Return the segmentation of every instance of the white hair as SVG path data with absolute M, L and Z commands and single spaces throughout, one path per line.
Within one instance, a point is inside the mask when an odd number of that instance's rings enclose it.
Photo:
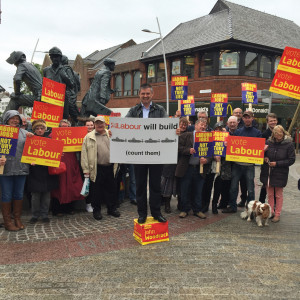
M 229 122 L 229 121 L 233 120 L 237 122 L 238 122 L 238 118 L 235 116 L 230 116 L 227 121 Z

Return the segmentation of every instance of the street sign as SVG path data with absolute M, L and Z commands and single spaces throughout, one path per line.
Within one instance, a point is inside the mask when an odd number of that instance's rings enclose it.
M 206 89 L 208 90 L 200 90 L 200 93 L 211 93 L 212 90 L 210 89 Z

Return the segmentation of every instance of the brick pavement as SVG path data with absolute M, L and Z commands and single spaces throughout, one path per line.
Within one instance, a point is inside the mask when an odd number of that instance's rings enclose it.
M 291 169 L 288 186 L 285 190 L 282 216 L 280 223 L 271 223 L 269 227 L 260 228 L 253 222 L 249 223 L 240 219 L 239 214 L 214 216 L 210 213 L 208 219 L 203 221 L 191 216 L 182 220 L 174 213 L 168 218 L 170 223 L 170 242 L 142 246 L 133 240 L 132 233 L 133 228 L 132 220 L 136 215 L 135 207 L 126 202 L 121 208 L 122 215 L 119 221 L 109 216 L 97 223 L 89 213 L 82 213 L 60 219 L 54 217 L 48 225 L 40 223 L 29 225 L 24 232 L 10 233 L 0 230 L 0 299 L 57 299 L 300 299 L 300 219 L 299 192 L 297 188 L 297 180 L 300 176 L 300 162 Z

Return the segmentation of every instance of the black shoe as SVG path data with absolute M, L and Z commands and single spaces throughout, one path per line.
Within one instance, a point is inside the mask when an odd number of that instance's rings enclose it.
M 115 211 L 109 211 L 107 212 L 109 216 L 110 215 L 114 217 L 120 217 L 120 212 L 117 210 L 113 210 Z
M 217 209 L 224 209 L 228 207 L 225 205 L 219 205 L 218 204 Z
M 245 207 L 245 202 L 242 202 L 242 201 L 238 203 L 237 206 L 238 207 Z
M 156 219 L 158 222 L 162 222 L 163 223 L 167 222 L 167 220 L 164 216 L 160 215 L 161 216 L 153 217 L 155 221 Z
M 101 220 L 103 218 L 101 212 L 99 211 L 93 211 L 93 215 L 94 219 L 99 220 Z
M 45 218 L 43 218 L 42 221 L 44 223 L 50 223 L 50 219 L 47 217 Z
M 137 201 L 135 200 L 130 200 L 130 203 L 134 205 L 137 205 Z
M 38 222 L 38 218 L 32 217 L 29 222 L 31 224 L 36 224 L 34 223 Z
M 213 214 L 218 214 L 218 210 L 215 208 L 213 208 L 212 211 Z
M 235 210 L 230 207 L 224 209 L 223 208 L 222 213 L 235 213 L 238 211 L 236 210 Z
M 141 224 L 145 223 L 147 219 L 147 217 L 139 217 L 138 219 L 138 223 Z

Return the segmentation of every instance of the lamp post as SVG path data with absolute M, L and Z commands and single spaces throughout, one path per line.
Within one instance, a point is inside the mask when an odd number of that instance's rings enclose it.
M 158 17 L 156 17 L 158 26 L 159 32 L 154 32 L 147 29 L 143 29 L 142 31 L 144 32 L 158 34 L 160 35 L 160 40 L 162 45 L 162 49 L 164 62 L 165 73 L 166 91 L 166 109 L 168 117 L 169 115 L 169 95 L 168 78 L 167 67 L 165 51 L 163 39 L 161 32 L 160 26 L 159 22 Z
M 31 65 L 33 63 L 33 59 L 36 52 L 45 53 L 45 54 L 49 52 L 47 51 L 40 51 L 36 50 L 37 46 L 39 42 L 39 37 L 38 39 L 33 52 L 32 54 L 31 61 Z

